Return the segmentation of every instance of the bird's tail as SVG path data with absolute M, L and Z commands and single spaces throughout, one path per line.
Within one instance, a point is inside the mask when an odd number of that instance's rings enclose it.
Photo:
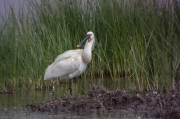
M 51 68 L 52 70 L 52 65 L 53 64 L 49 65 L 45 72 L 44 79 L 45 80 L 47 80 L 53 78 L 52 75 Z

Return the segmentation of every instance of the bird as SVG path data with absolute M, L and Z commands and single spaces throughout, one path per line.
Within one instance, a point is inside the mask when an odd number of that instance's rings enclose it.
M 95 37 L 93 32 L 92 31 L 88 31 L 86 37 L 75 47 L 79 48 L 85 43 L 84 49 L 78 49 L 70 50 L 66 51 L 58 56 L 57 57 L 54 62 L 47 67 L 45 72 L 44 79 L 45 80 L 51 79 L 51 80 L 53 83 L 53 92 L 55 88 L 54 87 L 55 78 L 65 79 L 69 79 L 69 91 L 71 96 L 72 94 L 72 84 L 71 79 L 75 78 L 85 72 L 87 65 L 91 62 L 92 58 L 92 51 L 94 50 L 95 42 Z

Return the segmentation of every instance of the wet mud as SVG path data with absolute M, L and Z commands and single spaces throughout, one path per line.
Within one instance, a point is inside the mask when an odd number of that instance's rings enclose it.
M 125 115 L 131 112 L 132 113 L 137 113 L 142 116 L 140 117 L 143 118 L 167 118 L 180 119 L 180 95 L 178 92 L 174 91 L 168 91 L 164 90 L 156 91 L 146 91 L 148 90 L 140 91 L 134 91 L 116 90 L 110 91 L 105 88 L 101 88 L 94 86 L 84 95 L 79 96 L 75 97 L 74 96 L 70 96 L 55 98 L 52 100 L 48 101 L 44 101 L 40 103 L 36 103 L 28 104 L 27 107 L 34 112 L 50 112 L 55 113 L 60 111 L 61 112 L 66 112 L 68 111 L 75 112 L 79 115 L 89 115 L 94 114 L 95 111 L 97 115 L 101 115 L 111 113 L 117 114 L 118 113 L 122 113 Z

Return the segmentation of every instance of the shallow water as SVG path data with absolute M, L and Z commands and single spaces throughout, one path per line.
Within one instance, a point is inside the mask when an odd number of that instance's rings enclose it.
M 54 115 L 53 116 L 51 112 L 44 113 L 36 112 L 31 112 L 31 110 L 28 110 L 26 107 L 27 104 L 36 103 L 41 103 L 39 102 L 50 100 L 56 97 L 65 96 L 69 95 L 68 90 L 68 83 L 64 83 L 66 84 L 55 85 L 55 91 L 54 95 L 53 95 L 51 90 L 16 90 L 15 93 L 11 94 L 0 94 L 0 118 L 5 119 L 17 119 L 22 118 L 20 119 L 27 118 L 33 119 L 46 118 L 80 118 L 76 113 L 68 112 L 59 112 Z M 99 85 L 107 88 L 110 90 L 116 89 L 121 87 L 122 85 L 120 81 L 121 80 L 115 81 L 110 80 L 112 79 L 99 79 L 93 80 L 89 79 L 81 80 L 83 79 L 79 80 L 78 79 L 77 83 L 73 83 L 72 87 L 73 91 L 73 96 L 83 95 L 83 94 L 87 92 L 92 85 Z M 105 116 L 111 118 L 116 118 L 118 115 L 115 116 L 110 114 Z M 93 117 L 94 118 L 98 118 L 95 114 Z M 92 115 L 89 117 L 87 118 L 92 118 Z

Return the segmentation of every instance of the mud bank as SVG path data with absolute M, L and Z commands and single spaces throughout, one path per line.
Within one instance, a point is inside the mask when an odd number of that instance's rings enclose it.
M 180 117 L 180 95 L 178 92 L 174 91 L 168 91 L 164 90 L 158 91 L 146 91 L 148 90 L 140 91 L 129 91 L 127 92 L 123 90 L 118 90 L 110 91 L 104 88 L 99 88 L 95 86 L 93 88 L 84 95 L 76 97 L 71 96 L 55 98 L 55 99 L 48 101 L 44 101 L 40 103 L 36 103 L 28 104 L 27 107 L 33 111 L 36 112 L 48 112 L 55 113 L 60 111 L 62 112 L 71 111 L 75 112 L 79 115 L 83 116 L 84 115 L 89 115 L 94 114 L 95 111 L 97 115 L 101 115 L 111 113 L 116 113 L 114 114 L 120 113 L 127 114 L 131 112 L 140 114 L 142 118 L 168 118 L 179 119 Z

